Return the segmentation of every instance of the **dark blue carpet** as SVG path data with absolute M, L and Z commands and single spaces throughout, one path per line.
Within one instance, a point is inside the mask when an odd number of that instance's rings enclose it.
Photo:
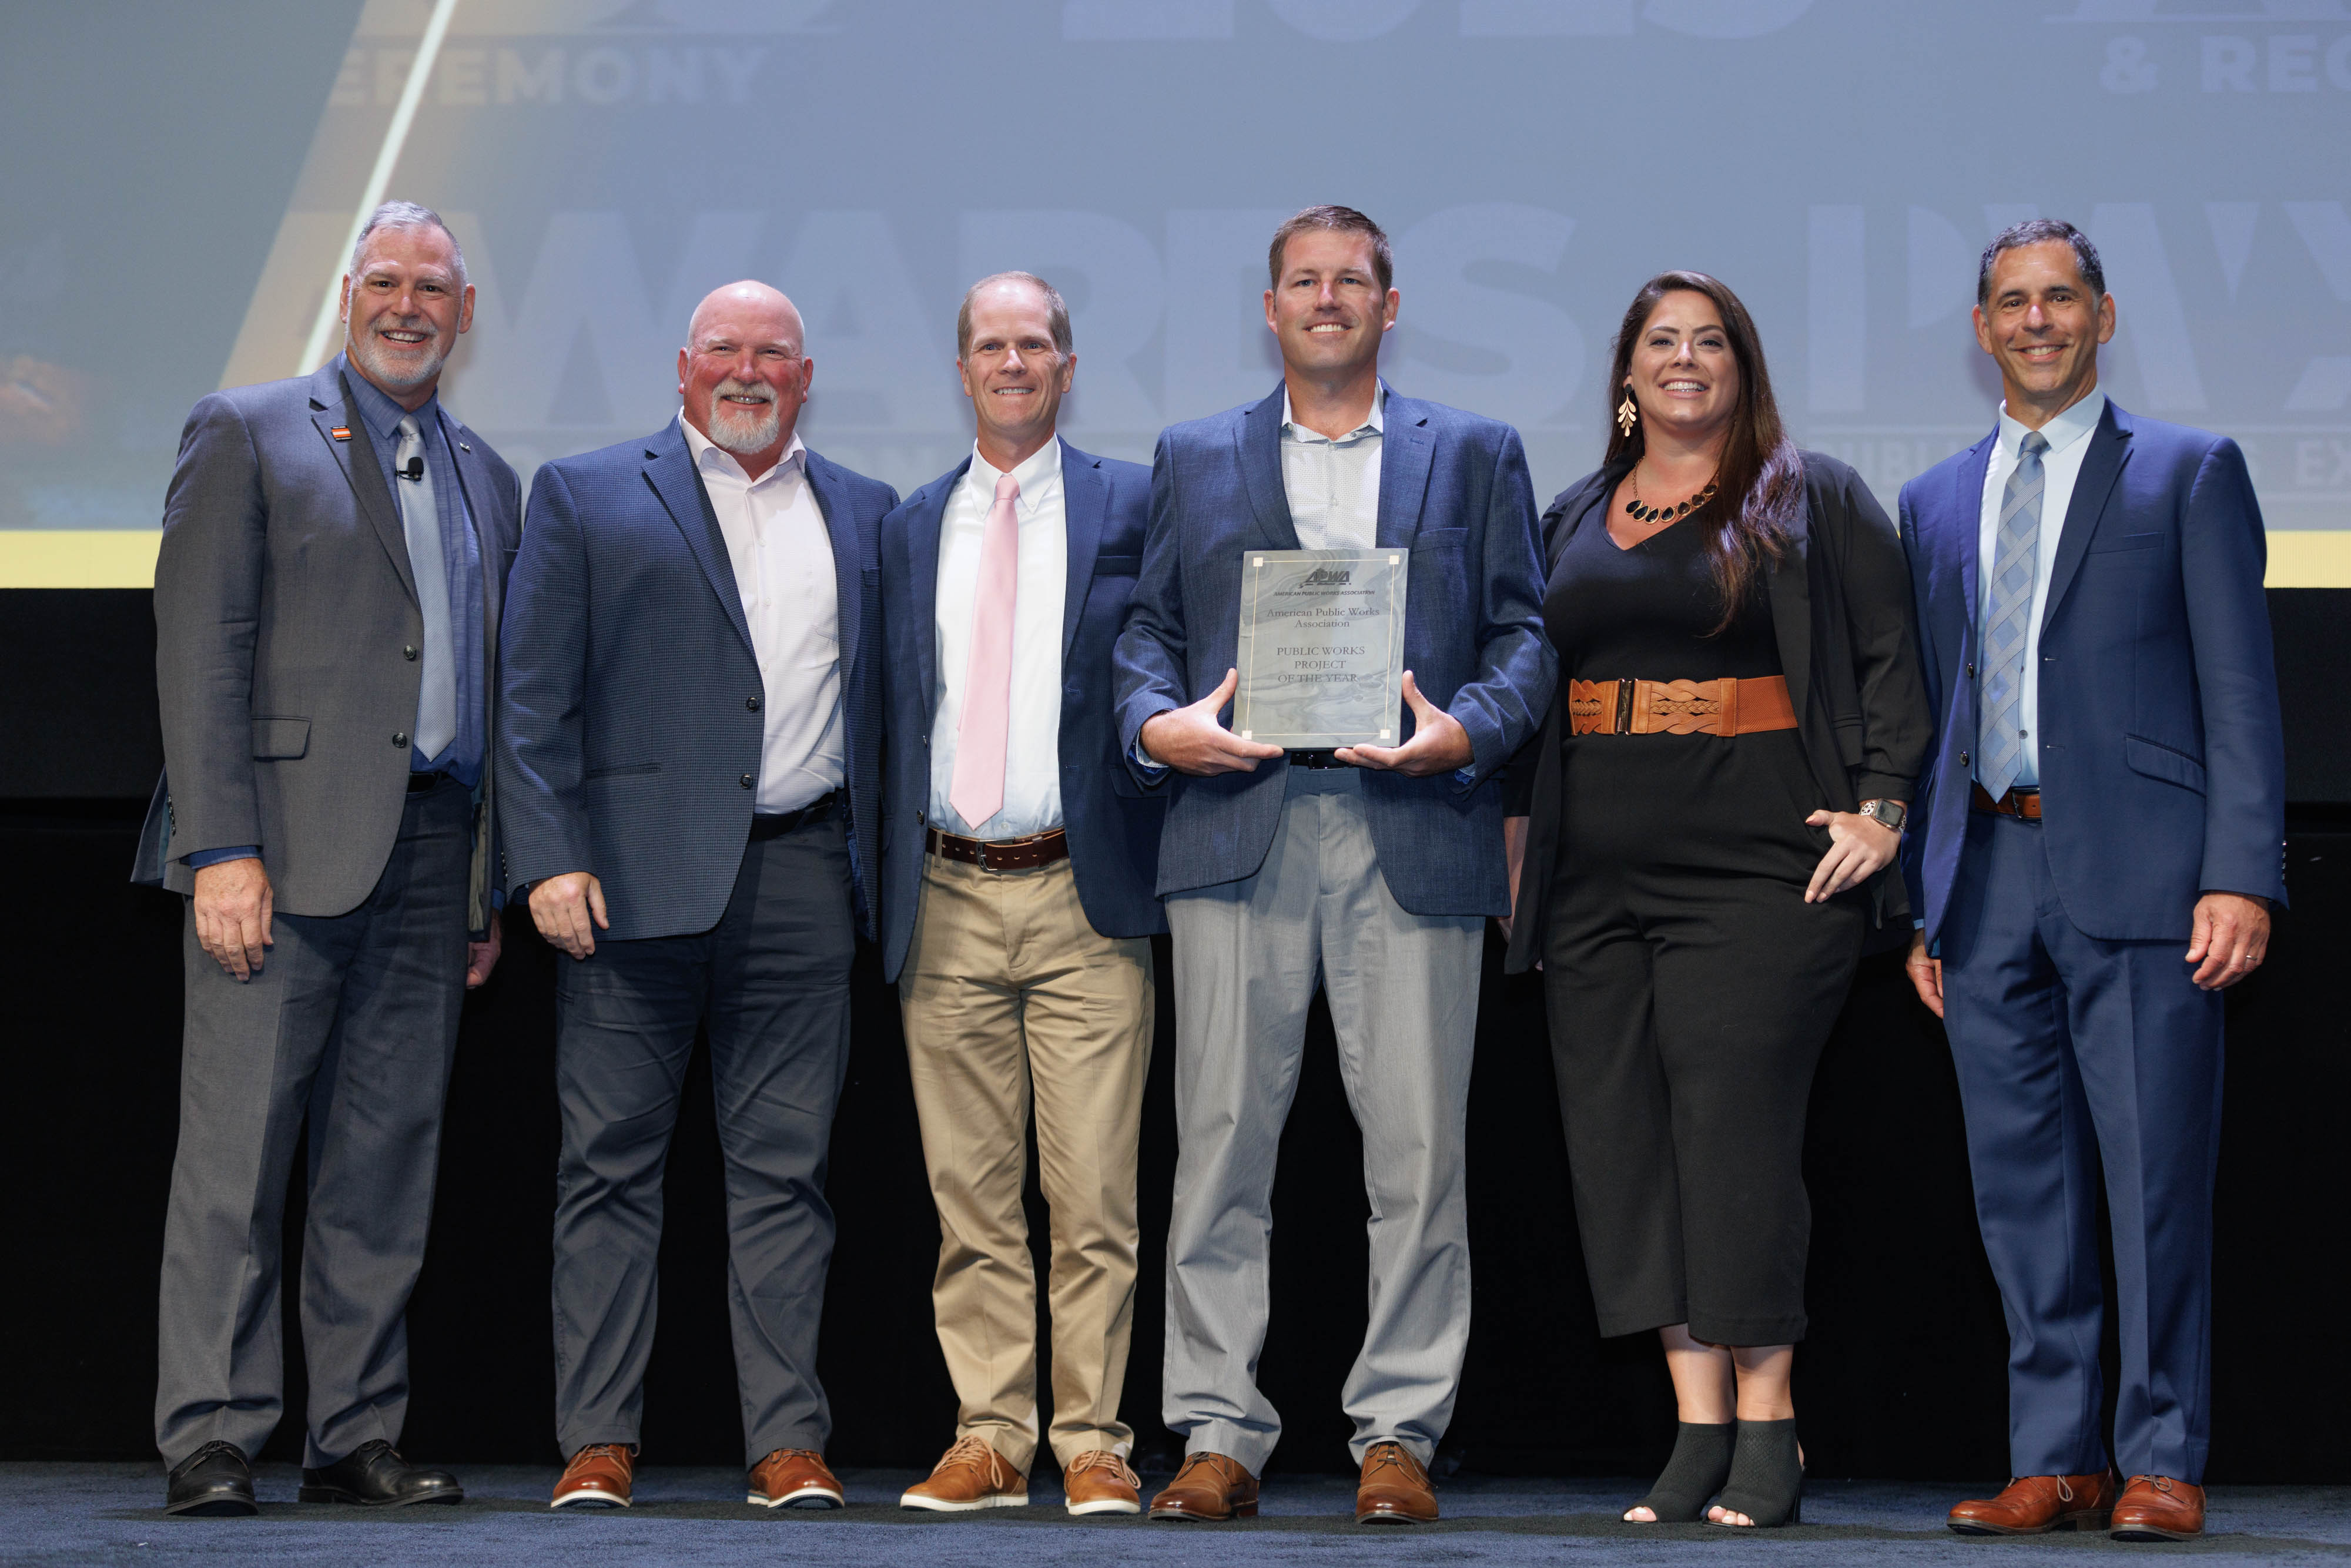
M 339 1568 L 467 1563 L 604 1568 L 820 1563 L 833 1568 L 1152 1563 L 1230 1568 L 1250 1563 L 1644 1564 L 1698 1562 L 1710 1565 L 2009 1563 L 2116 1552 L 2233 1563 L 2351 1563 L 2351 1488 L 2226 1488 L 2216 1490 L 2208 1537 L 2188 1545 L 2119 1544 L 2101 1536 L 2062 1535 L 2011 1542 L 1960 1539 L 1941 1527 L 1943 1510 L 1982 1487 L 1823 1481 L 1807 1491 L 1804 1526 L 1751 1534 L 1699 1526 L 1635 1529 L 1614 1516 L 1642 1488 L 1634 1482 L 1454 1478 L 1440 1493 L 1447 1518 L 1431 1527 L 1364 1529 L 1351 1522 L 1353 1487 L 1344 1478 L 1279 1479 L 1266 1490 L 1262 1517 L 1223 1526 L 1156 1524 L 1136 1518 L 1070 1520 L 1041 1478 L 1031 1508 L 956 1517 L 902 1512 L 894 1501 L 913 1472 L 846 1471 L 851 1507 L 834 1513 L 768 1512 L 743 1505 L 740 1471 L 653 1468 L 641 1475 L 632 1511 L 552 1514 L 545 1507 L 551 1469 L 454 1466 L 470 1491 L 466 1505 L 380 1511 L 292 1502 L 298 1478 L 289 1467 L 265 1468 L 260 1518 L 175 1521 L 162 1514 L 160 1466 L 24 1463 L 0 1466 L 0 1564 L 324 1563 Z

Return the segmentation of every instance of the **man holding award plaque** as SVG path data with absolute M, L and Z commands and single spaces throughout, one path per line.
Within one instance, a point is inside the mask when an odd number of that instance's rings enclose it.
M 1158 448 L 1142 573 L 1115 662 L 1121 740 L 1137 778 L 1171 794 L 1157 875 L 1174 938 L 1179 1155 L 1170 1233 L 1164 1418 L 1187 1439 L 1183 1470 L 1151 1503 L 1154 1519 L 1225 1519 L 1256 1512 L 1257 1481 L 1281 1425 L 1251 1374 L 1266 1330 L 1271 1182 L 1316 987 L 1327 993 L 1350 1103 L 1363 1134 L 1372 1215 L 1369 1332 L 1343 1392 L 1362 1476 L 1355 1517 L 1368 1523 L 1434 1520 L 1438 1511 L 1425 1469 L 1449 1419 L 1468 1332 L 1470 1290 L 1461 1154 L 1485 917 L 1509 910 L 1498 772 L 1548 706 L 1557 664 L 1541 626 L 1542 561 L 1521 443 L 1507 424 L 1391 393 L 1376 372 L 1380 344 L 1399 309 L 1387 237 L 1362 213 L 1328 205 L 1301 211 L 1273 236 L 1264 311 L 1284 355 L 1284 382 L 1260 402 L 1165 431 Z

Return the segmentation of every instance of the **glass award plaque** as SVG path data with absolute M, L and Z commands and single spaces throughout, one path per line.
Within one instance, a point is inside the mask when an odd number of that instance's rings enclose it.
M 1362 744 L 1393 747 L 1400 743 L 1401 680 L 1408 549 L 1377 549 L 1362 550 L 1251 550 L 1243 556 L 1233 732 L 1242 738 L 1294 749 L 1318 749 Z

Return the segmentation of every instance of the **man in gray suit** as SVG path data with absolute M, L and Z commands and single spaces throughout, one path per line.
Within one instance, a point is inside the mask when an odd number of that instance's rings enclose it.
M 1550 700 L 1557 663 L 1541 624 L 1541 553 L 1523 447 L 1509 425 L 1389 392 L 1376 361 L 1398 309 L 1386 235 L 1361 212 L 1328 205 L 1301 211 L 1274 234 L 1264 310 L 1284 356 L 1284 382 L 1260 402 L 1165 431 L 1155 460 L 1152 515 L 1134 605 L 1115 654 L 1121 741 L 1140 779 L 1172 792 L 1157 873 L 1174 939 L 1179 1155 L 1169 1238 L 1165 1419 L 1188 1441 L 1185 1468 L 1151 1505 L 1153 1519 L 1224 1519 L 1255 1511 L 1258 1478 L 1281 1427 L 1253 1375 L 1266 1328 L 1270 1188 L 1314 990 L 1326 991 L 1351 1107 L 1362 1130 L 1372 1215 L 1369 1332 L 1342 1396 L 1355 1429 L 1359 1521 L 1390 1523 L 1437 1517 L 1425 1467 L 1449 1418 L 1468 1333 L 1469 1283 L 1462 1147 L 1485 917 L 1509 910 L 1498 770 L 1536 727 Z M 1243 560 L 1252 550 L 1407 551 L 1401 745 L 1287 751 L 1230 732 L 1219 716 L 1233 699 Z
M 499 950 L 491 885 L 489 747 L 500 597 L 519 534 L 519 484 L 507 463 L 436 402 L 441 369 L 474 309 L 462 252 L 436 214 L 411 203 L 385 203 L 364 225 L 343 282 L 344 352 L 313 375 L 209 394 L 191 413 L 169 492 L 155 583 L 159 695 L 167 768 L 150 811 L 133 878 L 187 896 L 181 1117 L 162 1270 L 156 1424 L 172 1513 L 254 1513 L 250 1462 L 282 1413 L 279 1237 L 286 1190 L 307 1113 L 308 1200 L 300 1303 L 309 1386 L 303 1500 L 388 1504 L 462 1500 L 455 1478 L 408 1464 L 396 1450 L 408 1397 L 404 1319 L 432 1211 L 442 1109 L 464 990 L 486 979 Z

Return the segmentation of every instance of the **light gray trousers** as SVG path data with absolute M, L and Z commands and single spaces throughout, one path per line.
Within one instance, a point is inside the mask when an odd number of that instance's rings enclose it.
M 1398 1440 L 1426 1464 L 1450 1418 L 1469 1326 L 1470 1284 L 1463 1172 L 1463 1134 L 1479 993 L 1482 918 L 1409 915 L 1392 898 L 1375 861 L 1356 772 L 1290 768 L 1281 821 L 1264 863 L 1249 879 L 1169 897 L 1176 1012 L 1176 1090 L 1179 1147 L 1169 1243 L 1163 1416 L 1193 1452 L 1220 1452 L 1259 1474 L 1280 1438 L 1280 1418 L 1255 1381 L 1267 1324 L 1271 1192 L 1279 1142 L 1297 1084 L 1306 1017 L 1318 982 L 1327 994 L 1346 1094 L 1363 1136 L 1370 1238 L 1369 1321 L 1364 1343 L 1342 1391 L 1357 1460 L 1376 1441 Z

